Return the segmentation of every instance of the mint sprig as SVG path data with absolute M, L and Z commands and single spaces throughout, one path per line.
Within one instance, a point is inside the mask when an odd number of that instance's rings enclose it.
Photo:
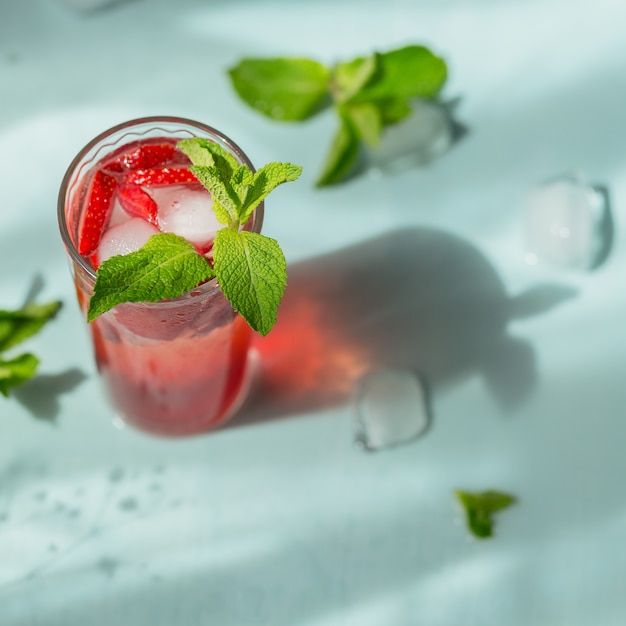
M 400 122 L 413 112 L 413 100 L 437 98 L 448 76 L 446 63 L 424 46 L 412 45 L 383 53 L 376 53 L 326 67 L 314 60 L 289 58 L 243 59 L 228 71 L 234 88 L 243 101 L 262 114 L 277 121 L 304 121 L 332 105 L 339 119 L 339 125 L 316 185 L 323 186 L 340 183 L 354 173 L 362 143 L 374 148 L 378 145 L 386 127 Z
M 475 493 L 455 489 L 454 493 L 457 499 L 463 508 L 469 530 L 476 537 L 481 539 L 490 538 L 493 534 L 493 514 L 509 507 L 517 501 L 513 495 L 499 491 L 491 490 Z
M 4 352 L 16 346 L 39 332 L 47 322 L 55 316 L 62 304 L 58 300 L 43 304 L 29 303 L 16 310 L 0 310 L 0 393 L 7 397 L 11 388 L 22 384 L 35 375 L 39 364 L 39 359 L 31 353 L 24 353 L 15 357 L 5 357 Z
M 244 317 L 252 329 L 264 335 L 270 331 L 276 321 L 278 308 L 286 285 L 286 261 L 277 241 L 258 233 L 242 230 L 254 211 L 275 188 L 284 183 L 297 180 L 303 168 L 289 163 L 269 163 L 255 172 L 240 163 L 220 145 L 203 138 L 181 140 L 176 146 L 192 160 L 191 171 L 212 195 L 214 211 L 219 222 L 226 226 L 217 232 L 213 245 L 213 265 L 186 240 L 173 234 L 160 233 L 151 237 L 143 247 L 130 254 L 111 257 L 98 268 L 94 290 L 88 309 L 88 320 L 92 321 L 118 304 L 126 302 L 153 302 L 180 296 L 206 280 L 216 276 L 221 289 L 235 310 Z

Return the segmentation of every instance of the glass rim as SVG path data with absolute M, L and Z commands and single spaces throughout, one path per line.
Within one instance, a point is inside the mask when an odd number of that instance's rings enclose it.
M 124 130 L 130 130 L 134 127 L 152 125 L 142 133 L 138 132 L 138 136 L 145 135 L 159 129 L 159 124 L 176 124 L 200 131 L 215 138 L 254 173 L 256 170 L 246 153 L 232 140 L 226 135 L 213 127 L 189 118 L 174 116 L 147 116 L 132 119 L 113 126 L 100 133 L 87 143 L 76 155 L 68 167 L 63 177 L 59 191 L 57 205 L 57 219 L 59 229 L 64 246 L 72 261 L 95 283 L 96 277 L 95 271 L 79 253 L 70 234 L 66 218 L 66 205 L 71 182 L 77 182 L 82 168 L 86 164 L 82 163 L 87 154 L 98 146 L 102 149 L 116 144 L 114 142 L 104 143 L 106 139 Z M 262 226 L 264 214 L 264 202 L 262 201 L 253 213 L 252 231 L 260 232 Z M 198 289 L 216 283 L 216 277 L 199 286 Z M 166 134 L 169 129 L 162 129 Z M 98 151 L 94 155 L 94 162 L 96 157 Z

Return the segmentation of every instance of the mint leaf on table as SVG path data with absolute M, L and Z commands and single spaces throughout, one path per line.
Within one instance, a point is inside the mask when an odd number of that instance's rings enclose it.
M 228 71 L 234 87 L 241 99 L 261 113 L 275 120 L 288 121 L 304 120 L 318 112 L 328 97 L 329 70 L 322 64 L 309 59 L 291 58 L 278 58 L 274 59 L 242 59 L 236 67 Z
M 384 126 L 387 126 L 399 123 L 412 114 L 412 109 L 408 99 L 404 98 L 392 98 L 394 97 L 376 100 L 375 104 L 381 115 L 381 119 Z
M 61 301 L 54 301 L 44 304 L 28 303 L 20 309 L 11 311 L 5 310 L 0 310 L 0 352 L 4 351 L 18 344 L 39 332 L 44 325 L 52 318 L 56 315 L 61 306 Z
M 97 271 L 94 292 L 89 304 L 87 319 L 91 321 L 118 304 L 126 302 L 154 302 L 179 296 L 215 276 L 224 295 L 255 331 L 266 335 L 276 322 L 277 310 L 286 286 L 286 262 L 278 243 L 269 237 L 242 229 L 261 202 L 280 184 L 297 180 L 303 168 L 289 163 L 269 163 L 255 172 L 245 165 L 241 165 L 219 145 L 202 138 L 181 140 L 176 146 L 192 160 L 190 170 L 212 195 L 213 209 L 219 222 L 226 226 L 216 233 L 212 249 L 214 266 L 185 239 L 173 234 L 160 233 L 152 236 L 141 249 L 126 255 L 114 256 L 101 264 Z
M 358 158 L 360 142 L 359 135 L 353 123 L 347 114 L 340 116 L 340 125 L 333 139 L 329 153 L 328 153 L 321 173 L 316 182 L 317 187 L 321 187 L 337 183 L 345 179 L 352 170 Z
M 464 510 L 465 515 L 469 530 L 476 537 L 482 539 L 493 536 L 493 514 L 509 507 L 517 501 L 514 496 L 500 491 L 491 490 L 475 493 L 459 490 L 455 490 L 454 493 Z
M 9 360 L 0 359 L 0 393 L 6 397 L 9 395 L 9 389 L 22 384 L 34 376 L 39 364 L 39 359 L 30 353 L 26 353 Z
M 119 304 L 126 302 L 154 302 L 179 296 L 214 276 L 214 272 L 206 258 L 198 254 L 194 246 L 181 237 L 170 233 L 160 233 L 152 236 L 142 248 L 126 255 L 114 256 L 101 264 L 97 271 L 94 292 L 90 300 L 87 317 L 88 321 L 92 321 L 97 317 Z
M 283 295 L 286 283 L 286 262 L 278 243 L 273 239 L 254 232 L 244 231 L 235 231 L 227 228 L 219 231 L 215 239 L 213 249 L 217 279 L 224 294 L 235 310 L 243 316 L 254 330 L 265 336 L 276 322 L 277 310 Z
M 339 103 L 348 101 L 363 89 L 374 77 L 379 67 L 379 62 L 380 56 L 377 52 L 367 57 L 355 59 L 349 62 L 344 62 L 336 64 L 332 71 L 332 88 L 335 99 Z
M 425 46 L 408 46 L 379 55 L 379 68 L 376 80 L 370 82 L 354 96 L 352 100 L 360 102 L 378 100 L 384 98 L 431 98 L 437 95 L 445 83 L 447 76 L 447 68 L 445 62 L 434 54 Z
M 400 122 L 412 113 L 414 100 L 436 98 L 447 80 L 447 67 L 445 61 L 423 46 L 411 45 L 398 49 L 340 62 L 328 68 L 313 60 L 297 58 L 245 59 L 228 71 L 237 94 L 250 106 L 277 121 L 300 121 L 308 119 L 323 108 L 333 106 L 339 118 L 339 126 L 317 181 L 318 186 L 337 184 L 347 179 L 356 168 L 362 141 L 374 149 L 378 145 L 386 127 Z
M 381 109 L 374 103 L 365 102 L 345 105 L 341 109 L 344 115 L 350 119 L 356 131 L 358 137 L 370 146 L 375 147 L 379 144 L 384 124 L 384 120 Z
M 29 302 L 17 310 L 0 310 L 0 353 L 2 353 L 38 333 L 48 321 L 52 319 L 61 307 L 61 301 L 52 301 L 44 304 Z M 22 384 L 34 376 L 39 364 L 39 358 L 29 353 L 25 353 L 13 358 L 6 358 L 0 354 L 0 393 L 7 397 L 11 388 Z

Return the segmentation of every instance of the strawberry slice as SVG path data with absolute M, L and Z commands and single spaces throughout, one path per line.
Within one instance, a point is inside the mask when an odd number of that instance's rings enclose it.
M 94 175 L 87 192 L 86 208 L 81 218 L 78 233 L 78 252 L 83 256 L 89 256 L 97 249 L 111 209 L 111 199 L 117 185 L 115 178 L 99 170 Z
M 122 155 L 121 159 L 124 165 L 128 169 L 143 169 L 166 165 L 175 160 L 176 156 L 179 154 L 174 145 L 170 144 L 146 144 L 140 146 L 133 150 Z
M 125 152 L 116 158 L 112 163 L 121 165 L 125 169 L 130 170 L 151 168 L 169 165 L 185 165 L 190 163 L 189 159 L 181 152 L 177 150 L 174 143 L 160 143 L 156 144 L 143 144 Z
M 96 251 L 89 256 L 89 260 L 92 266 L 95 270 L 97 270 L 99 266 L 99 258 L 98 251 Z
M 200 182 L 187 167 L 163 167 L 159 168 L 139 169 L 129 172 L 125 178 L 125 182 L 130 184 L 143 186 L 144 185 L 166 185 L 196 183 Z
M 151 196 L 138 185 L 130 184 L 125 182 L 118 187 L 118 199 L 124 210 L 129 214 L 133 216 L 142 218 L 155 225 L 157 224 L 157 204 Z

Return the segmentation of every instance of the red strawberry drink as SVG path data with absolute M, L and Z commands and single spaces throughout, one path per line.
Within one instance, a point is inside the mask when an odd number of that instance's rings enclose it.
M 122 419 L 144 430 L 163 435 L 187 435 L 214 428 L 230 416 L 245 392 L 247 355 L 251 331 L 247 324 L 232 308 L 213 279 L 175 299 L 153 303 L 126 303 L 118 305 L 89 324 L 98 369 L 114 408 Z M 175 118 L 145 118 L 116 127 L 97 137 L 81 151 L 70 167 L 62 185 L 59 200 L 59 217 L 61 232 L 71 262 L 79 304 L 85 313 L 93 290 L 96 268 L 112 256 L 130 253 L 144 245 L 153 234 L 167 232 L 182 236 L 210 259 L 213 238 L 220 227 L 213 210 L 211 195 L 188 169 L 189 159 L 175 147 L 178 140 L 194 136 L 205 137 L 222 145 L 240 162 L 252 167 L 244 153 L 227 138 L 212 128 L 187 120 Z M 244 228 L 260 232 L 264 207 L 260 205 Z

